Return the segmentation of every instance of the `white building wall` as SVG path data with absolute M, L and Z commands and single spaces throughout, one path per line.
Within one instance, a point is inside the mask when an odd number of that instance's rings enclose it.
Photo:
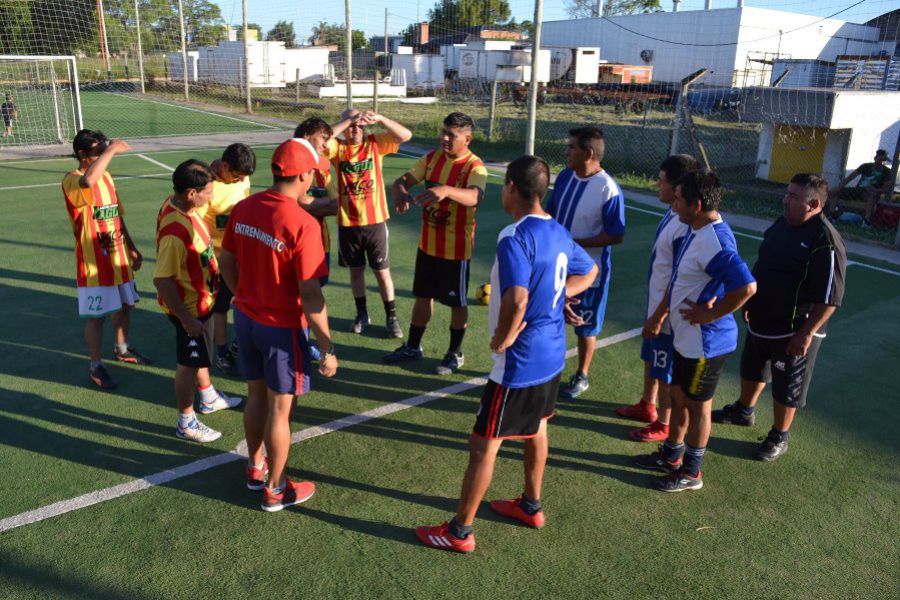
M 900 134 L 900 92 L 857 92 L 836 93 L 831 129 L 852 129 L 844 171 L 846 176 L 862 163 L 871 162 L 877 149 L 886 149 L 891 156 Z

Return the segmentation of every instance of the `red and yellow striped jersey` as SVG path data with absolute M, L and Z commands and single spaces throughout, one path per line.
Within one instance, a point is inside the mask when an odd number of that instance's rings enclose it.
M 423 207 L 423 222 L 420 239 L 419 248 L 428 255 L 445 259 L 461 260 L 471 258 L 474 244 L 475 222 L 475 207 L 466 207 L 448 198 Z M 446 185 L 462 188 L 476 187 L 484 191 L 487 179 L 487 171 L 483 162 L 471 152 L 455 160 L 450 158 L 442 151 L 435 150 L 429 153 L 418 160 L 408 172 L 417 180 L 424 182 L 426 188 L 438 185 Z
M 246 177 L 241 181 L 230 184 L 214 179 L 213 196 L 209 203 L 205 206 L 196 210 L 196 214 L 202 218 L 206 224 L 212 240 L 213 246 L 216 252 L 220 251 L 222 238 L 232 209 L 237 203 L 250 195 L 251 189 L 250 178 Z
M 368 134 L 360 145 L 349 145 L 332 137 L 328 145 L 328 156 L 336 170 L 338 194 L 340 206 L 337 218 L 338 226 L 360 226 L 377 224 L 389 220 L 382 166 L 383 156 L 397 152 L 400 146 L 389 133 Z
M 307 192 L 307 196 L 314 198 L 337 198 L 337 193 L 331 171 L 325 171 L 315 170 L 313 183 Z M 326 217 L 315 216 L 319 223 L 322 231 L 322 241 L 324 250 L 327 255 L 330 251 L 331 245 L 330 231 Z
M 178 209 L 172 202 L 171 197 L 162 205 L 157 218 L 157 257 L 153 278 L 174 278 L 180 297 L 190 314 L 199 318 L 209 315 L 213 306 L 219 283 L 218 265 L 207 226 L 204 222 L 194 211 L 184 212 Z M 173 313 L 160 296 L 158 302 L 169 315 Z
M 120 204 L 111 175 L 106 171 L 92 188 L 82 188 L 79 182 L 85 171 L 75 170 L 64 175 L 62 188 L 75 239 L 76 277 L 78 287 L 111 286 L 128 282 L 134 278 L 126 246 L 123 221 L 124 207 Z

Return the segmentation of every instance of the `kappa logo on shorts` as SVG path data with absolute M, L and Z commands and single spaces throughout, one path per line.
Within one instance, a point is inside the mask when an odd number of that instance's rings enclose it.
M 786 365 L 784 361 L 778 361 L 774 362 L 773 367 L 778 370 L 783 371 L 786 369 Z
M 199 356 L 198 352 L 194 351 L 190 353 L 190 358 L 199 358 Z
M 196 347 L 200 346 L 199 345 L 198 343 L 195 339 L 191 339 L 188 345 L 189 348 Z
M 456 297 L 457 295 L 455 291 L 451 291 L 447 294 L 452 297 Z

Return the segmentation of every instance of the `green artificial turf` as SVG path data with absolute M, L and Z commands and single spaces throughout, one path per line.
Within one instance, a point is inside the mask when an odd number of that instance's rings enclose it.
M 771 422 L 771 399 L 765 392 L 755 428 L 715 426 L 704 465 L 704 490 L 668 496 L 649 489 L 650 475 L 631 466 L 631 457 L 655 449 L 625 439 L 635 424 L 615 417 L 613 407 L 639 398 L 642 380 L 638 337 L 599 350 L 591 370 L 591 389 L 577 401 L 562 401 L 550 427 L 551 453 L 543 493 L 548 526 L 536 532 L 492 515 L 485 504 L 476 523 L 478 547 L 473 556 L 460 556 L 420 547 L 411 528 L 445 521 L 455 509 L 479 388 L 296 444 L 288 461 L 289 476 L 314 480 L 318 493 L 301 507 L 270 515 L 258 509 L 259 495 L 243 488 L 243 464 L 234 462 L 160 486 L 0 534 L 0 598 L 239 598 L 283 595 L 330 598 L 591 598 L 595 597 L 738 598 L 885 598 L 898 596 L 898 396 L 900 276 L 851 265 L 844 306 L 837 312 L 818 360 L 808 408 L 800 413 L 791 434 L 789 453 L 771 465 L 752 461 L 751 454 Z M 243 437 L 240 411 L 226 411 L 202 418 L 225 436 L 205 447 L 176 439 L 171 377 L 174 364 L 173 332 L 156 303 L 152 285 L 155 215 L 171 186 L 162 167 L 126 154 L 111 163 L 129 228 L 147 259 L 137 278 L 142 300 L 133 317 L 132 343 L 159 362 L 152 367 L 109 366 L 121 387 L 113 394 L 89 388 L 81 322 L 77 316 L 71 232 L 58 183 L 73 160 L 0 163 L 0 186 L 43 186 L 4 191 L 4 226 L 0 238 L 0 458 L 0 519 L 233 449 Z M 292 425 L 295 432 L 482 375 L 490 368 L 486 308 L 472 306 L 463 371 L 448 379 L 431 374 L 448 342 L 448 310 L 439 306 L 423 342 L 426 358 L 418 363 L 386 368 L 379 358 L 398 344 L 383 336 L 383 317 L 373 277 L 368 278 L 373 327 L 360 337 L 348 333 L 354 312 L 347 271 L 335 266 L 325 292 L 341 365 L 334 380 L 314 379 L 314 392 L 301 398 Z M 604 336 L 631 330 L 643 323 L 648 255 L 658 217 L 629 209 L 625 242 L 613 250 L 613 273 Z M 413 212 L 391 219 L 391 257 L 401 323 L 408 328 L 419 216 Z M 496 233 L 510 220 L 500 209 L 498 179 L 494 176 L 480 208 L 470 291 L 488 279 Z M 505 445 L 488 498 L 516 496 L 522 488 L 521 443 Z M 736 398 L 738 355 L 731 357 L 714 403 L 718 407 Z M 211 161 L 217 150 L 149 154 L 171 167 L 192 156 Z M 259 148 L 254 190 L 267 186 L 270 148 Z M 413 160 L 393 157 L 385 165 L 387 182 L 400 175 Z M 758 241 L 739 236 L 740 253 L 752 264 Z M 213 375 L 217 387 L 239 395 L 244 384 Z M 111 359 L 109 329 L 104 348 Z

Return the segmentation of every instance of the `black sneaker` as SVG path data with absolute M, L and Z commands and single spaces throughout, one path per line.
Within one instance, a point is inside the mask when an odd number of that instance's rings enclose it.
M 239 348 L 237 339 L 234 339 L 231 344 L 229 350 L 232 355 L 237 356 L 239 353 Z
M 681 470 L 677 470 L 666 476 L 655 479 L 652 484 L 656 490 L 664 492 L 675 492 L 699 490 L 703 487 L 702 473 L 698 473 L 697 477 L 690 477 Z
M 386 320 L 387 337 L 392 338 L 399 339 L 403 339 L 403 332 L 400 326 L 398 318 L 395 316 L 389 316 Z
M 215 361 L 215 366 L 227 376 L 232 377 L 240 377 L 240 370 L 234 355 L 229 351 L 224 354 L 217 354 Z
M 739 401 L 735 401 L 734 403 L 725 405 L 722 409 L 712 410 L 712 422 L 723 424 L 731 424 L 741 426 L 754 426 L 756 418 L 755 410 L 748 414 L 741 409 L 741 405 Z
M 570 380 L 570 381 L 562 386 L 559 393 L 561 397 L 572 399 L 578 398 L 582 393 L 589 389 L 589 381 L 586 375 L 577 372 Z
M 351 332 L 357 334 L 361 334 L 371 322 L 368 313 L 358 313 L 351 328 Z
M 671 473 L 679 469 L 682 463 L 682 459 L 680 456 L 675 462 L 671 462 L 664 458 L 661 450 L 645 455 L 641 455 L 634 457 L 633 461 L 635 465 L 645 469 L 662 471 L 667 473 Z
M 457 371 L 460 367 L 464 365 L 464 353 L 456 353 L 448 352 L 444 357 L 440 364 L 436 368 L 436 374 L 444 376 L 449 375 Z
M 413 348 L 405 344 L 404 344 L 392 353 L 383 356 L 382 361 L 387 364 L 393 364 L 421 359 L 423 356 L 423 352 L 421 348 Z
M 90 370 L 90 377 L 94 384 L 95 384 L 102 389 L 107 390 L 111 390 L 116 388 L 118 384 L 109 374 L 104 365 L 100 364 L 95 368 Z
M 128 346 L 125 352 L 120 352 L 118 349 L 114 349 L 114 356 L 117 362 L 122 362 L 138 365 L 152 365 L 153 361 L 140 353 L 133 347 Z
M 758 460 L 768 462 L 776 459 L 787 452 L 788 448 L 788 443 L 787 439 L 774 438 L 770 433 L 758 448 L 755 453 L 754 457 Z

